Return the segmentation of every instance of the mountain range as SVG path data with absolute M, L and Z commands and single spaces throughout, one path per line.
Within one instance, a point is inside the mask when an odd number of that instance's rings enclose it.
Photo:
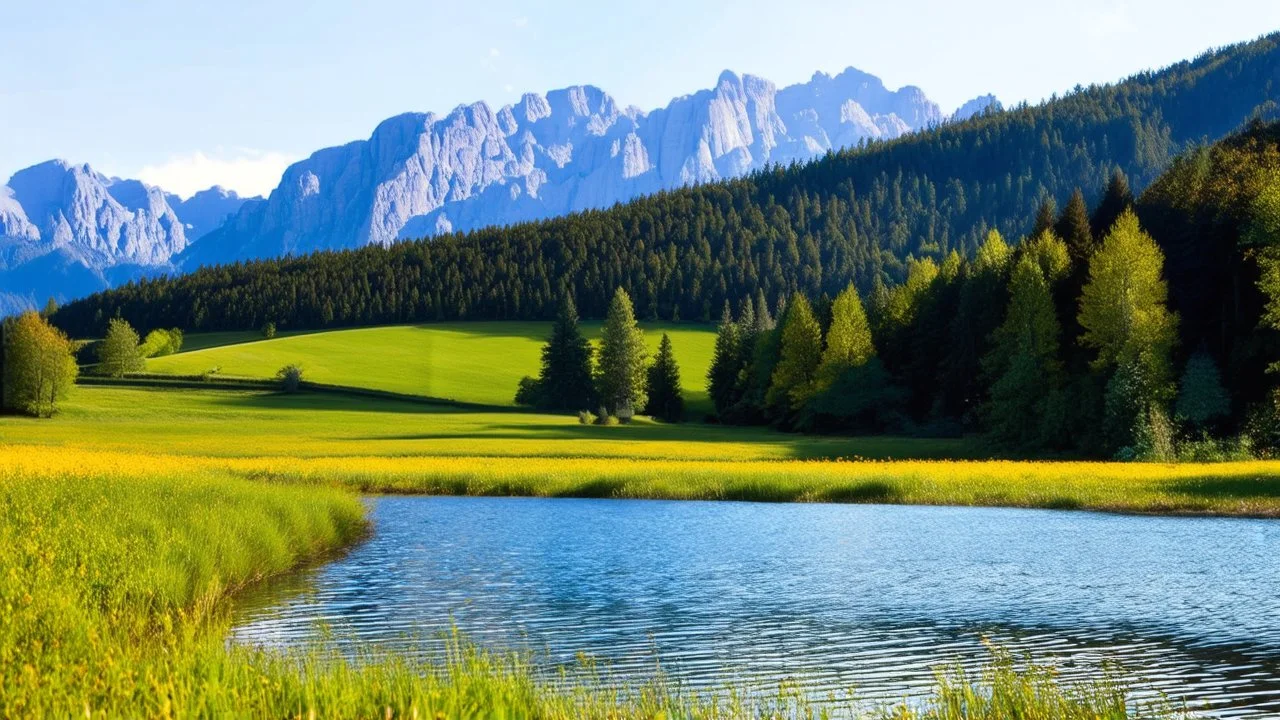
M 948 116 L 913 85 L 891 91 L 875 76 L 851 68 L 836 75 L 817 73 L 807 82 L 779 89 L 767 79 L 724 71 L 712 88 L 672 100 L 666 107 L 648 112 L 620 105 L 602 89 L 587 85 L 522 96 L 519 102 L 496 109 L 482 102 L 460 106 L 445 115 L 409 113 L 383 120 L 368 139 L 318 151 L 288 168 L 268 198 L 244 198 L 216 186 L 185 200 L 139 181 L 106 177 L 87 166 L 54 160 L 17 172 L 0 191 L 0 314 L 52 298 L 66 300 L 137 278 L 230 261 L 360 246 L 539 219 L 608 206 L 640 195 L 737 176 L 771 165 L 805 161 L 867 140 L 884 140 L 1001 107 L 992 95 L 975 98 Z

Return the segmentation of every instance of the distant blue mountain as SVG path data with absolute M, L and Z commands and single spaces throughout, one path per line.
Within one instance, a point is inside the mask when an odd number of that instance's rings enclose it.
M 948 117 L 914 85 L 891 91 L 876 77 L 851 68 L 834 76 L 818 72 L 808 82 L 779 89 L 767 79 L 725 71 L 712 88 L 675 99 L 664 108 L 649 112 L 622 106 L 600 88 L 582 85 L 523 97 L 518 103 L 494 109 L 483 103 L 461 106 L 446 115 L 408 113 L 379 123 L 369 139 L 322 150 L 288 168 L 268 199 L 246 199 L 216 187 L 184 200 L 138 181 L 104 177 L 87 166 L 53 161 L 20 171 L 0 191 L 0 311 L 43 303 L 45 298 L 71 299 L 131 278 L 235 260 L 359 246 L 550 217 L 609 205 L 648 193 L 740 175 L 769 165 L 803 161 L 867 140 L 891 138 L 998 106 L 993 97 L 976 98 Z

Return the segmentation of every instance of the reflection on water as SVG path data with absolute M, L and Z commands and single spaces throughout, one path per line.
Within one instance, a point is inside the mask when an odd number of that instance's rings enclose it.
M 1280 521 L 1136 517 L 1088 513 L 969 508 L 490 498 L 387 497 L 371 500 L 376 535 L 349 555 L 293 581 L 266 588 L 239 604 L 234 639 L 280 647 L 316 640 L 325 622 L 343 643 L 369 643 L 403 652 L 438 653 L 451 623 L 482 645 L 532 648 L 552 663 L 571 663 L 579 650 L 604 661 L 615 675 L 649 676 L 660 659 L 664 671 L 689 684 L 719 686 L 729 680 L 762 688 L 793 677 L 819 692 L 852 690 L 865 701 L 890 702 L 929 690 L 939 664 L 986 661 L 983 637 L 1058 665 L 1067 677 L 1095 674 L 1104 658 L 1116 660 L 1146 694 L 1161 692 L 1222 717 L 1280 714 Z

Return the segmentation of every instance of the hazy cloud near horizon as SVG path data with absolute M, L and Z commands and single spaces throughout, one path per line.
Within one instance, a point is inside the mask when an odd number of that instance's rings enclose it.
M 218 150 L 208 154 L 198 150 L 185 154 L 172 156 L 162 163 L 146 165 L 132 173 L 116 172 L 111 174 L 136 178 L 186 199 L 198 191 L 217 185 L 236 191 L 242 196 L 267 195 L 276 187 L 284 170 L 300 157 L 278 152 L 266 152 L 242 148 L 229 151 Z

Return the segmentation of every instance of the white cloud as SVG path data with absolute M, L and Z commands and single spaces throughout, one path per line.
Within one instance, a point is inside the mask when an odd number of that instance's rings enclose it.
M 164 163 L 146 166 L 131 175 L 143 181 L 186 198 L 201 190 L 217 185 L 234 190 L 242 195 L 266 195 L 277 186 L 283 172 L 288 165 L 296 161 L 297 157 L 277 152 L 266 152 L 249 149 L 237 149 L 230 153 L 219 149 L 210 154 L 200 151 L 172 156 Z
M 489 50 L 490 57 L 496 58 L 500 56 L 501 52 L 496 47 L 491 47 Z

